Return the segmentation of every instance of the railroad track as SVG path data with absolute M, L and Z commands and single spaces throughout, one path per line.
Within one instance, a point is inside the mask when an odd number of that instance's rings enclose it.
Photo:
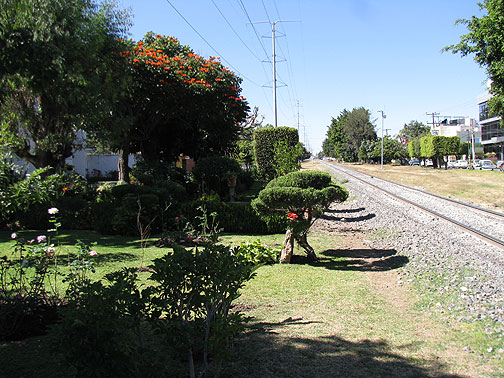
M 385 180 L 333 164 L 322 163 L 331 170 L 339 172 L 385 193 L 394 198 L 410 205 L 436 217 L 444 220 L 472 234 L 482 240 L 490 244 L 499 248 L 504 249 L 504 214 L 493 210 L 483 208 L 449 198 L 437 195 L 426 191 Z

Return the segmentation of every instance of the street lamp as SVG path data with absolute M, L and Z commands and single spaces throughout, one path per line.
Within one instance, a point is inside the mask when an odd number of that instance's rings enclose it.
M 381 168 L 383 171 L 383 160 L 384 142 L 384 138 L 383 134 L 384 128 L 384 120 L 386 117 L 383 110 L 381 110 L 377 112 L 380 112 L 381 114 L 382 119 L 381 136 Z

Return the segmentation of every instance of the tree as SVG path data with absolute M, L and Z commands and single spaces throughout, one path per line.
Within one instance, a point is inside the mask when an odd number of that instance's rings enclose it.
M 447 166 L 447 160 L 443 160 L 443 157 L 449 155 L 458 153 L 460 144 L 460 138 L 457 136 L 453 137 L 449 137 L 429 135 L 425 137 L 421 138 L 420 142 L 421 156 L 425 158 L 433 158 L 434 169 L 440 166 L 441 160 L 444 164 L 446 170 Z
M 399 138 L 401 142 L 405 144 L 410 142 L 411 140 L 423 137 L 430 133 L 430 127 L 425 125 L 421 122 L 415 120 L 411 120 L 408 124 L 404 124 L 403 128 L 399 132 Z
M 345 109 L 336 119 L 332 118 L 331 124 L 327 132 L 327 138 L 334 148 L 334 157 L 342 159 L 346 161 L 356 161 L 358 158 L 359 148 L 364 140 L 368 140 L 375 141 L 377 138 L 374 126 L 370 119 L 370 111 L 362 107 L 355 108 L 350 112 Z
M 504 33 L 504 0 L 484 0 L 479 4 L 480 10 L 485 10 L 486 14 L 479 18 L 474 16 L 470 19 L 458 19 L 455 24 L 465 24 L 468 30 L 468 33 L 460 37 L 460 42 L 456 44 L 448 46 L 443 49 L 462 56 L 473 55 L 476 63 L 485 68 L 488 75 L 492 82 L 490 93 L 494 95 L 488 102 L 490 110 L 493 114 L 497 114 L 504 118 L 504 40 L 502 37 Z
M 307 240 L 307 234 L 314 221 L 321 216 L 331 203 L 345 201 L 348 196 L 346 189 L 331 182 L 331 177 L 327 172 L 315 171 L 301 171 L 290 173 L 270 181 L 267 185 L 252 202 L 252 206 L 257 213 L 263 216 L 274 214 L 280 214 L 286 216 L 289 224 L 286 234 L 280 262 L 289 262 L 292 254 L 294 239 L 305 250 L 310 261 L 317 261 L 317 256 Z
M 9 141 L 11 149 L 20 157 L 25 159 L 38 168 L 50 166 L 56 169 L 63 166 L 65 158 L 71 156 L 76 130 L 96 126 L 109 110 L 109 94 L 116 91 L 111 78 L 115 75 L 114 64 L 121 47 L 120 38 L 126 33 L 129 26 L 129 15 L 116 9 L 115 4 L 107 0 L 99 4 L 93 0 L 59 1 L 41 0 L 0 0 L 0 89 L 1 139 Z
M 358 159 L 362 161 L 367 162 L 365 161 L 375 160 L 375 156 L 373 151 L 374 151 L 376 143 L 375 141 L 368 140 L 364 140 L 361 144 L 358 154 Z
M 322 145 L 322 149 L 321 156 L 332 157 L 336 157 L 335 153 L 335 149 L 333 144 L 332 143 L 329 138 L 325 138 Z
M 408 144 L 408 153 L 411 158 L 415 157 L 418 158 L 422 157 L 420 144 L 420 140 L 418 139 L 412 139 Z
M 328 127 L 327 136 L 327 143 L 324 144 L 324 151 L 326 154 L 326 156 L 343 159 L 343 153 L 347 140 L 345 134 L 343 130 L 343 125 L 345 120 L 349 113 L 345 108 L 336 119 L 332 117 L 330 126 Z
M 247 118 L 248 106 L 245 98 L 241 96 L 240 79 L 222 65 L 218 58 L 212 57 L 205 59 L 196 54 L 187 46 L 181 45 L 176 38 L 147 33 L 143 39 L 121 53 L 127 60 L 130 82 L 111 114 L 111 118 L 122 120 L 122 126 L 105 136 L 115 148 L 120 149 L 120 179 L 127 181 L 129 175 L 127 157 L 130 152 L 141 152 L 145 160 L 172 162 L 182 153 L 189 155 L 196 159 L 205 156 L 222 154 L 232 148 L 239 135 L 240 125 Z
M 389 136 L 385 136 L 383 142 L 383 159 L 384 163 L 389 163 L 393 160 L 397 160 L 406 159 L 408 155 L 407 151 L 403 144 Z M 382 146 L 381 141 L 375 141 L 377 142 L 372 142 L 374 147 L 369 157 L 376 161 L 381 160 L 382 150 Z

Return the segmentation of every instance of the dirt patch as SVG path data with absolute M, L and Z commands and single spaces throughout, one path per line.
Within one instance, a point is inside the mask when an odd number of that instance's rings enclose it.
M 365 255 L 358 255 L 362 267 L 383 267 L 383 269 L 361 269 L 369 286 L 373 291 L 388 307 L 387 311 L 394 314 L 412 325 L 416 325 L 413 330 L 416 339 L 421 343 L 445 339 L 446 327 L 428 315 L 415 309 L 418 298 L 412 287 L 406 282 L 402 282 L 399 277 L 398 270 L 387 261 L 392 257 L 400 256 L 383 256 L 383 251 L 370 249 L 364 233 L 355 231 L 342 239 L 342 249 L 349 251 L 366 251 Z M 456 345 L 447 339 L 442 348 L 434 352 L 429 346 L 418 350 L 418 359 L 429 360 L 450 367 L 450 373 L 463 377 L 479 377 L 483 373 L 492 372 L 480 365 L 482 361 L 469 355 L 462 346 Z M 347 257 L 351 259 L 356 257 L 349 253 Z

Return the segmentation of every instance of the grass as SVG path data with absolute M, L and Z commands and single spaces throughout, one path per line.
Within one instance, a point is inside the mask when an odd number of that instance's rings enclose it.
M 448 170 L 440 169 L 425 168 L 417 166 L 397 166 L 385 165 L 382 171 L 379 165 L 375 165 L 365 164 L 361 165 L 353 164 L 347 164 L 350 168 L 378 177 L 403 184 L 462 201 L 500 211 L 504 211 L 504 173 L 499 171 L 486 171 L 459 169 L 452 169 Z
M 322 231 L 313 231 L 308 239 L 321 258 L 319 263 L 262 266 L 257 271 L 257 276 L 245 286 L 235 306 L 251 318 L 244 336 L 234 341 L 234 354 L 222 373 L 223 377 L 313 377 L 330 376 L 353 377 L 435 377 L 490 376 L 501 367 L 502 361 L 494 358 L 486 361 L 476 355 L 463 351 L 463 346 L 470 342 L 479 347 L 488 342 L 481 330 L 462 324 L 453 324 L 439 314 L 425 315 L 425 297 L 419 298 L 406 288 L 393 285 L 394 270 L 397 266 L 382 264 L 393 259 L 393 251 L 378 251 L 354 245 L 347 247 L 344 235 Z M 72 377 L 74 372 L 65 370 L 59 357 L 50 351 L 47 336 L 25 340 L 21 342 L 0 343 L 0 369 L 2 377 Z M 69 252 L 77 239 L 97 243 L 97 272 L 91 276 L 97 279 L 124 266 L 140 267 L 142 253 L 139 240 L 135 238 L 108 236 L 86 231 L 61 231 L 60 236 L 63 255 Z M 232 244 L 260 239 L 263 243 L 277 247 L 283 242 L 283 235 L 224 235 L 221 239 L 223 243 Z M 164 254 L 168 250 L 150 246 L 144 250 L 146 265 L 153 259 Z M 7 232 L 0 234 L 0 256 L 9 252 L 12 243 Z M 30 231 L 20 233 L 23 237 L 31 238 L 42 233 Z M 296 250 L 295 254 L 302 255 L 302 251 Z

